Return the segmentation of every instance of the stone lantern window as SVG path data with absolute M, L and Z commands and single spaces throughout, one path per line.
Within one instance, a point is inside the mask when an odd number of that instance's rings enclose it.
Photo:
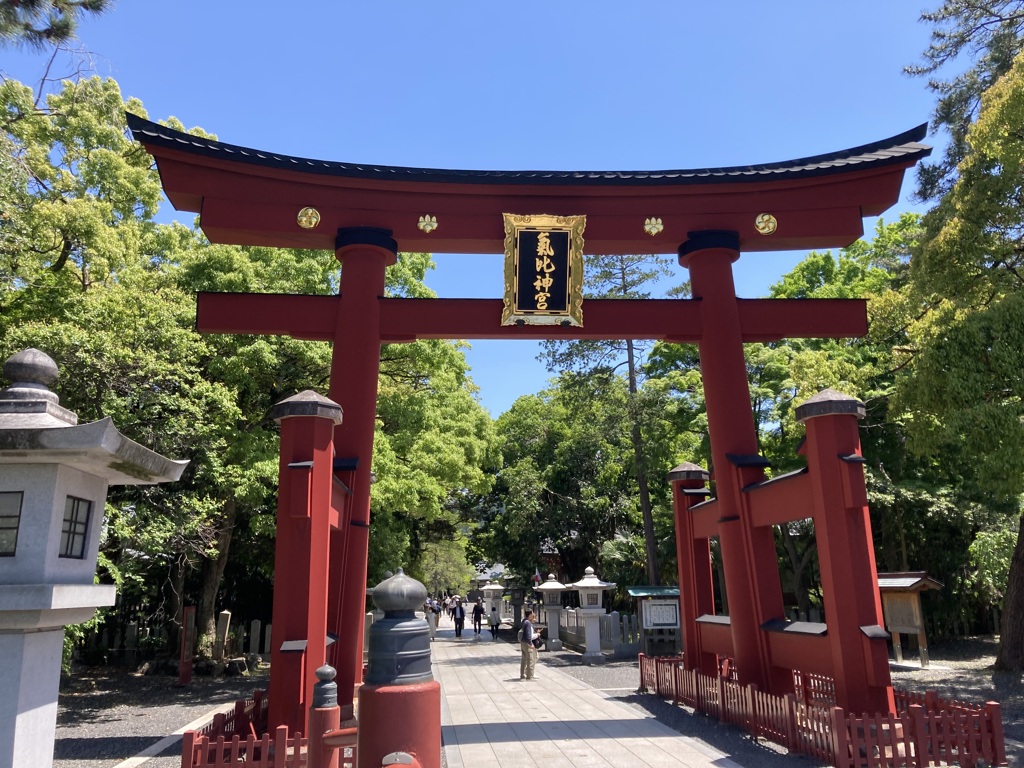
M 68 496 L 66 501 L 61 536 L 59 557 L 66 558 L 81 559 L 85 557 L 88 532 L 92 508 L 92 502 L 84 499 Z
M 0 496 L 0 556 L 13 557 L 16 553 L 23 495 L 23 492 L 2 492 Z

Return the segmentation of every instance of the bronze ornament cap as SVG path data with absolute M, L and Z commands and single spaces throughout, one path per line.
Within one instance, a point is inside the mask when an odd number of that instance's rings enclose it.
M 865 418 L 866 412 L 864 402 L 833 389 L 826 389 L 813 396 L 796 408 L 795 413 L 797 422 L 802 422 L 815 417 L 831 415 L 853 415 L 860 419 Z
M 690 462 L 684 462 L 674 468 L 668 473 L 667 478 L 668 482 L 685 481 L 690 481 L 695 480 L 703 483 L 707 483 L 709 479 L 709 473 L 700 466 Z
M 281 401 L 270 409 L 270 418 L 280 423 L 282 419 L 297 417 L 312 417 L 329 419 L 336 425 L 342 423 L 343 412 L 340 405 L 312 390 L 306 390 Z

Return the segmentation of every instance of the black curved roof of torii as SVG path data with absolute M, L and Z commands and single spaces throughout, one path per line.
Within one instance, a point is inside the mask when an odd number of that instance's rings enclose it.
M 442 253 L 490 254 L 505 250 L 503 214 L 586 216 L 585 252 L 591 255 L 619 253 L 672 253 L 696 230 L 726 230 L 738 233 L 741 250 L 772 251 L 847 246 L 863 234 L 863 217 L 878 215 L 897 202 L 905 171 L 932 152 L 923 143 L 926 124 L 884 140 L 840 151 L 790 161 L 724 168 L 648 171 L 487 171 L 416 168 L 305 159 L 233 145 L 173 130 L 131 114 L 127 120 L 134 136 L 155 158 L 166 194 L 177 210 L 200 212 L 201 227 L 211 242 L 316 249 L 336 248 L 335 235 L 340 228 L 369 227 L 390 231 L 400 250 Z M 319 226 L 302 228 L 296 214 L 309 208 L 320 214 Z M 777 223 L 766 231 L 757 227 L 759 216 Z
M 171 129 L 128 112 L 128 125 L 136 139 L 149 146 L 159 146 L 196 155 L 284 170 L 353 178 L 452 184 L 514 184 L 572 186 L 597 186 L 728 183 L 787 178 L 795 179 L 824 175 L 837 171 L 848 171 L 855 165 L 878 167 L 887 165 L 912 163 L 929 155 L 932 148 L 919 142 L 926 137 L 927 123 L 891 137 L 856 147 L 788 161 L 728 167 L 641 171 L 549 171 L 527 170 L 520 171 L 435 169 L 319 160 L 272 153 L 208 139 Z

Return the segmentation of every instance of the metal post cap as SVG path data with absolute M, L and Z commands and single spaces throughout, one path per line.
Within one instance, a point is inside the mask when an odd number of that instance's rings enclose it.
M 395 574 L 381 582 L 373 589 L 372 596 L 374 605 L 386 613 L 395 612 L 413 612 L 421 607 L 427 596 L 426 587 L 420 582 L 404 574 L 403 569 L 399 568 Z
M 338 706 L 337 694 L 338 688 L 337 684 L 333 682 L 337 673 L 333 667 L 325 664 L 316 670 L 315 674 L 319 682 L 314 685 L 312 704 L 314 708 L 328 708 Z

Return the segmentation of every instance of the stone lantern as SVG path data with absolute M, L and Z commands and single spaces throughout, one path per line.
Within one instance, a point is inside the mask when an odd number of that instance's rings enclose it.
M 554 574 L 549 574 L 546 581 L 536 588 L 540 592 L 547 628 L 546 651 L 562 651 L 562 644 L 560 636 L 561 593 L 568 588 L 556 580 Z
M 511 606 L 513 610 L 513 629 L 518 630 L 522 622 L 522 614 L 526 591 L 522 585 L 518 584 L 511 584 L 507 589 Z
M 12 385 L 0 391 L 0 660 L 0 685 L 4 693 L 0 705 L 0 765 L 23 768 L 52 765 L 64 626 L 89 620 L 97 607 L 114 605 L 115 586 L 94 584 L 107 490 L 110 485 L 142 485 L 178 480 L 188 462 L 170 460 L 122 436 L 109 418 L 80 426 L 74 413 L 60 406 L 57 395 L 48 389 L 59 375 L 53 359 L 37 349 L 27 349 L 6 360 L 2 370 Z
M 585 570 L 585 575 L 581 580 L 568 586 L 578 591 L 580 600 L 580 607 L 576 612 L 583 615 L 585 627 L 585 651 L 582 658 L 584 664 L 599 664 L 605 662 L 605 658 L 601 651 L 599 618 L 605 614 L 602 597 L 605 590 L 614 588 L 617 584 L 603 581 L 597 577 L 593 568 L 589 566 Z

